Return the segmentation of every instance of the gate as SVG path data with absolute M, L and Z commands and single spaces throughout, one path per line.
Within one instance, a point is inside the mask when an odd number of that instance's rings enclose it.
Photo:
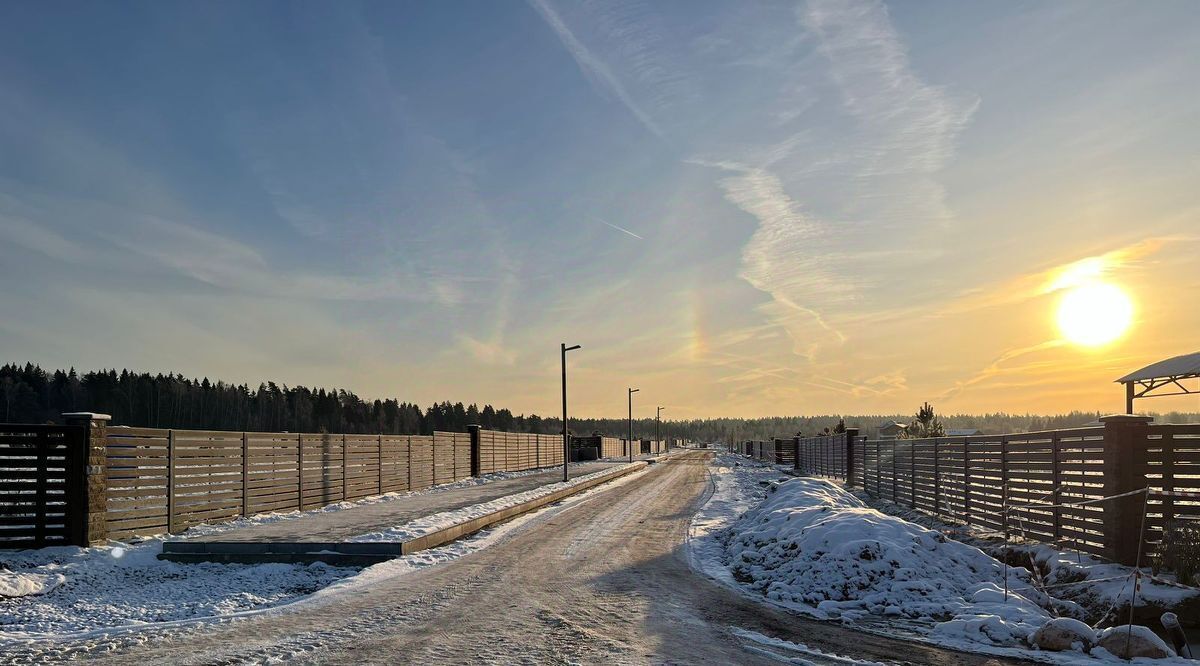
M 84 492 L 86 455 L 85 428 L 78 426 L 0 424 L 0 548 L 37 548 L 47 546 L 84 544 Z

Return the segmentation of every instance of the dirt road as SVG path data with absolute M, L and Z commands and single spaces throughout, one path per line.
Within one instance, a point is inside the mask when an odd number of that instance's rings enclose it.
M 335 664 L 394 663 L 725 663 L 836 662 L 774 646 L 748 632 L 805 644 L 824 652 L 890 663 L 987 664 L 1001 661 L 867 635 L 837 625 L 806 620 L 768 607 L 694 574 L 686 562 L 684 544 L 690 519 L 711 486 L 701 451 L 675 457 L 628 481 L 604 489 L 579 502 L 544 510 L 490 547 L 445 564 L 382 580 L 369 588 L 338 594 L 296 609 L 166 636 L 144 634 L 135 645 L 127 639 L 111 645 L 103 655 L 81 646 L 61 645 L 57 656 L 73 656 L 124 664 L 288 662 Z

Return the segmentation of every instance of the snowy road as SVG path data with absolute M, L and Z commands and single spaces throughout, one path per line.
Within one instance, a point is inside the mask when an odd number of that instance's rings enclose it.
M 454 663 L 486 661 L 508 663 L 852 663 L 832 656 L 887 663 L 989 664 L 1003 661 L 863 634 L 835 624 L 806 620 L 758 603 L 692 572 L 683 549 L 690 519 L 711 487 L 702 451 L 672 457 L 635 478 L 596 490 L 583 500 L 545 509 L 484 549 L 448 563 L 388 577 L 283 610 L 226 623 L 165 634 L 145 632 L 118 640 L 32 645 L 26 656 L 34 660 L 76 657 L 113 663 Z

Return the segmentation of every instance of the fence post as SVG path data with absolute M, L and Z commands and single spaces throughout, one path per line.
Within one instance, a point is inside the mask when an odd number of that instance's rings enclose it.
M 897 454 L 898 440 L 892 440 L 892 502 L 897 503 L 897 489 L 898 485 L 897 470 Z
M 384 485 L 383 481 L 384 473 L 383 436 L 381 432 L 378 436 L 377 452 L 378 450 L 377 483 L 377 494 L 382 494 Z
M 304 498 L 303 494 L 304 484 L 303 474 L 304 468 L 304 457 L 303 452 L 304 443 L 302 434 L 297 433 L 297 509 L 301 511 L 305 508 L 303 502 Z M 343 480 L 345 472 L 345 451 L 343 446 Z M 343 500 L 345 498 L 343 491 Z
M 248 441 L 247 433 L 243 431 L 241 434 L 242 460 L 242 483 L 241 487 L 242 495 L 242 517 L 249 516 L 248 505 L 249 500 L 248 487 L 249 476 Z
M 939 441 L 934 438 L 933 449 L 934 471 L 934 486 L 933 490 L 934 498 L 934 514 L 940 517 L 940 464 Z
M 467 429 L 470 437 L 470 473 L 472 477 L 477 477 L 481 476 L 481 425 L 467 425 Z
M 174 534 L 175 502 L 175 475 L 174 471 L 176 458 L 175 453 L 175 448 L 174 429 L 168 430 L 168 453 L 166 461 L 166 490 L 167 512 L 167 534 Z
M 1103 472 L 1103 495 L 1107 497 L 1146 488 L 1147 440 L 1152 418 L 1127 414 L 1119 414 L 1099 418 L 1105 426 Z M 1135 565 L 1140 542 L 1145 536 L 1140 534 L 1143 505 L 1146 499 L 1143 493 L 1104 502 L 1103 537 L 1104 553 L 1107 558 L 1124 565 Z
M 1052 511 L 1053 519 L 1053 530 L 1054 544 L 1059 545 L 1062 540 L 1061 527 L 1061 509 L 1058 505 L 1061 501 L 1062 494 L 1060 491 L 1061 481 L 1061 450 L 1059 433 L 1055 432 L 1051 437 L 1052 475 L 1050 500 L 1056 505 Z
M 971 478 L 969 460 L 969 439 L 965 437 L 962 441 L 963 445 L 963 521 L 971 525 L 970 496 Z
M 796 471 L 801 471 L 802 467 L 800 457 L 800 436 L 796 436 L 792 438 L 793 453 L 794 451 L 793 469 Z
M 854 467 L 856 440 L 858 435 L 858 429 L 854 428 L 847 428 L 845 434 L 845 448 L 846 470 L 845 468 L 847 486 L 854 486 Z
M 81 443 L 85 450 L 79 454 L 83 464 L 75 467 L 82 474 L 71 481 L 83 490 L 77 495 L 82 501 L 82 506 L 73 507 L 77 515 L 70 537 L 73 545 L 83 546 L 106 543 L 107 539 L 107 450 L 106 445 L 107 425 L 112 416 L 88 412 L 62 413 L 66 425 L 83 427 L 83 435 Z
M 910 441 L 909 447 L 910 465 L 910 506 L 915 509 L 917 504 L 916 501 L 916 490 L 915 486 L 916 476 L 916 445 L 915 441 Z

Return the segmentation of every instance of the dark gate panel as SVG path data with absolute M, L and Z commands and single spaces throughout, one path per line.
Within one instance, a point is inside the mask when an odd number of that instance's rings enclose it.
M 61 426 L 0 424 L 0 548 L 32 548 L 83 543 L 85 428 L 77 426 Z

